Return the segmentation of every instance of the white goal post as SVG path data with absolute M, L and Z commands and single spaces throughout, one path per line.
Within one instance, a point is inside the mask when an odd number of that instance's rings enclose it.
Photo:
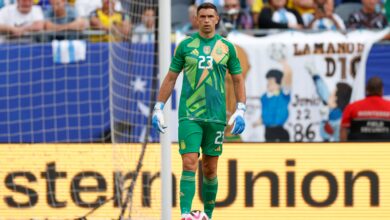
M 169 134 L 170 134 L 169 130 L 172 129 L 168 127 L 166 134 L 160 135 L 161 149 L 161 207 L 161 219 L 172 219 L 171 215 L 172 197 L 171 153 L 171 142 Z M 168 70 L 171 58 L 171 0 L 159 0 L 159 53 L 160 83 L 162 82 Z M 169 118 L 171 106 L 169 100 L 165 108 L 164 116 L 166 121 L 169 121 L 168 116 Z

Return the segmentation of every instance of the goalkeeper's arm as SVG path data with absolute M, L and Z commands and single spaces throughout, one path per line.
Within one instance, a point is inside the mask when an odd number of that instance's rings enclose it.
M 235 95 L 236 99 L 237 102 L 246 103 L 245 85 L 245 81 L 242 74 L 234 74 L 236 75 L 231 75 L 232 77 L 234 88 Z
M 232 75 L 232 79 L 233 81 L 236 99 L 237 103 L 235 112 L 231 117 L 228 123 L 229 125 L 233 125 L 233 127 L 231 133 L 234 135 L 240 134 L 244 131 L 245 127 L 245 125 L 244 114 L 246 110 L 246 106 L 245 104 L 246 100 L 245 87 L 245 81 L 242 75 L 243 74 L 235 74 L 237 75 Z
M 162 102 L 164 103 L 167 101 L 171 94 L 174 88 L 177 78 L 179 74 L 171 71 L 168 71 L 167 75 L 166 75 L 160 88 L 159 94 L 157 100 L 158 102 Z
M 170 96 L 174 88 L 177 78 L 179 74 L 175 73 L 176 72 L 169 71 L 164 80 L 161 86 L 157 101 L 154 107 L 152 119 L 152 124 L 155 129 L 162 133 L 165 133 L 166 131 L 167 126 L 166 126 L 164 121 L 163 110 L 165 103 Z

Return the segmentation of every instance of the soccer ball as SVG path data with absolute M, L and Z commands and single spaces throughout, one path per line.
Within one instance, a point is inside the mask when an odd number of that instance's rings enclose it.
M 208 216 L 207 215 L 207 214 L 202 211 L 197 210 L 193 210 L 193 212 L 192 210 L 189 217 L 191 217 L 186 219 L 187 220 L 209 220 Z
M 279 62 L 280 61 L 286 58 L 287 50 L 287 48 L 285 44 L 277 43 L 272 43 L 272 44 L 268 46 L 267 51 L 270 58 L 274 60 Z

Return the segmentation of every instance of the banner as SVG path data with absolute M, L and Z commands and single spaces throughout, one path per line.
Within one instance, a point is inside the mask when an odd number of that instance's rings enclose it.
M 247 102 L 248 106 L 246 116 L 247 127 L 240 139 L 245 142 L 328 142 L 339 141 L 340 122 L 343 110 L 350 101 L 364 97 L 365 85 L 365 64 L 372 44 L 383 37 L 387 30 L 382 32 L 356 31 L 345 34 L 337 32 L 306 33 L 296 32 L 286 32 L 261 38 L 257 38 L 237 33 L 230 34 L 228 38 L 246 53 L 247 60 L 240 59 L 242 63 L 249 62 L 249 70 L 245 73 L 246 81 Z M 234 95 L 228 96 L 228 102 L 234 102 Z
M 219 158 L 218 176 L 219 186 L 213 220 L 259 219 L 286 220 L 300 220 L 304 219 L 317 220 L 354 220 L 358 219 L 383 220 L 390 218 L 390 151 L 389 144 L 380 143 L 322 144 L 224 144 L 224 154 Z M 120 200 L 124 198 L 126 192 L 119 192 L 120 177 L 124 177 L 124 187 L 130 185 L 132 174 L 136 168 L 142 145 L 64 144 L 39 144 L 25 145 L 0 145 L 1 168 L 0 173 L 0 220 L 50 219 L 75 219 L 85 215 L 94 208 L 97 209 L 85 219 L 91 220 L 104 219 L 118 219 L 120 211 Z M 132 208 L 132 219 L 140 219 L 159 220 L 161 206 L 160 197 L 161 185 L 159 174 L 160 170 L 160 145 L 150 144 L 147 148 L 144 160 L 134 190 Z M 177 151 L 178 145 L 172 145 L 172 220 L 180 218 L 179 188 L 181 172 L 181 158 Z M 198 170 L 196 178 L 196 190 L 192 209 L 203 209 L 200 185 L 201 176 Z
M 5 104 L 0 105 L 0 142 L 5 143 L 75 142 L 110 142 L 111 131 L 117 142 L 142 142 L 147 128 L 147 124 L 152 94 L 152 78 L 155 71 L 154 58 L 154 44 L 116 43 L 115 47 L 110 48 L 110 43 L 87 43 L 87 60 L 74 65 L 61 65 L 53 63 L 52 48 L 51 43 L 29 44 L 0 44 L 0 71 L 4 76 L 0 78 L 0 102 Z M 157 131 L 152 130 L 149 139 L 157 142 L 159 136 Z M 133 55 L 134 51 L 144 51 L 147 55 Z M 115 54 L 109 63 L 110 55 Z M 40 54 L 43 56 L 35 56 L 31 54 Z M 111 76 L 112 86 L 109 84 Z

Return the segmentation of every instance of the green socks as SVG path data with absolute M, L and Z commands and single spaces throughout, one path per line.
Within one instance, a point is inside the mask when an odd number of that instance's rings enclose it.
M 180 182 L 180 204 L 181 214 L 191 213 L 192 201 L 194 197 L 195 193 L 195 172 L 191 171 L 182 171 L 182 174 Z M 205 177 L 203 177 L 203 184 L 202 195 L 204 202 L 204 210 L 210 219 L 212 217 L 212 213 L 215 207 L 215 203 L 218 187 L 218 178 L 216 177 L 212 179 L 208 179 Z
M 180 206 L 181 212 L 182 214 L 189 213 L 191 212 L 192 202 L 195 192 L 195 172 L 191 171 L 182 171 L 182 174 L 180 182 Z
M 204 212 L 209 216 L 207 217 L 212 218 L 212 213 L 215 207 L 215 202 L 218 189 L 218 178 L 216 177 L 212 179 L 208 179 L 205 177 L 203 177 L 203 185 L 202 194 L 204 202 Z

